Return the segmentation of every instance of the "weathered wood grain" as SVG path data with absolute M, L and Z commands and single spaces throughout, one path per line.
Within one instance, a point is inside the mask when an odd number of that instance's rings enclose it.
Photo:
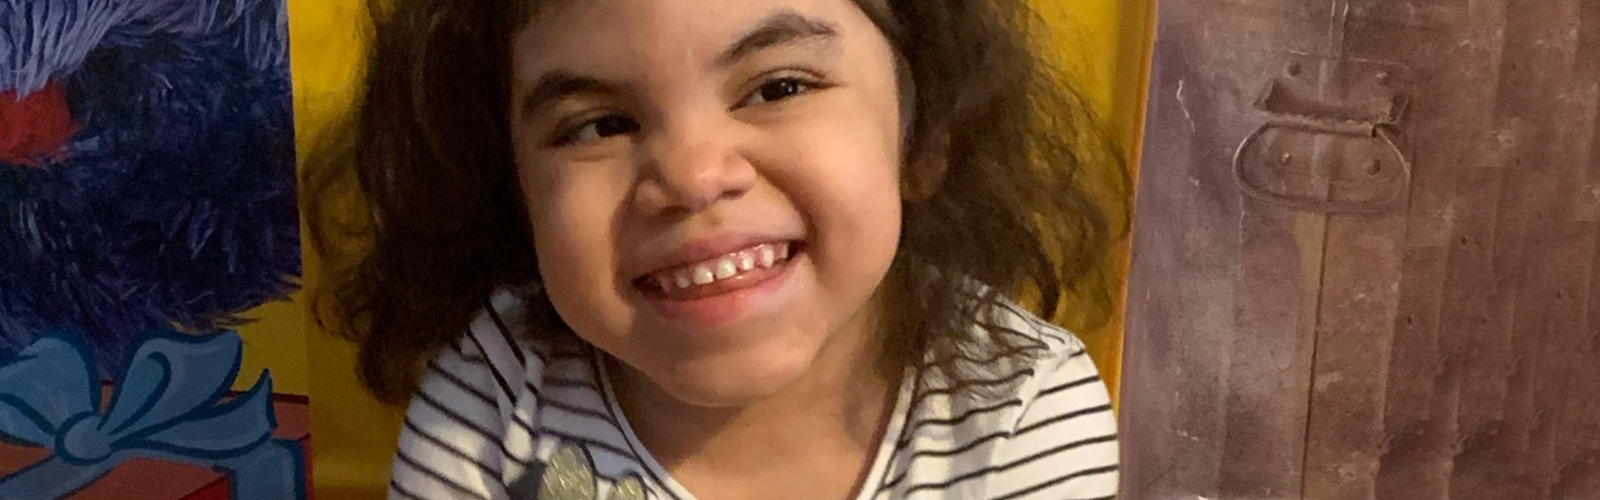
M 1123 388 L 1124 499 L 1600 499 L 1600 125 L 1600 3 L 1592 0 L 1351 0 L 1343 44 L 1327 48 L 1330 0 L 1161 0 L 1130 279 Z M 1399 62 L 1410 69 L 1411 111 L 1397 129 L 1414 169 L 1404 205 L 1377 215 L 1323 215 L 1241 197 L 1229 169 L 1234 146 L 1265 119 L 1251 104 L 1286 52 L 1327 53 L 1333 48 L 1351 57 Z M 1311 162 L 1346 167 L 1357 155 L 1337 141 L 1316 138 Z M 1292 193 L 1337 195 L 1341 185 L 1313 177 L 1306 184 L 1280 186 Z

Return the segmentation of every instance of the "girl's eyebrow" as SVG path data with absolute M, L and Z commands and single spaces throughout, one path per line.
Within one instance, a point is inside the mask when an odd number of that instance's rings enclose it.
M 611 94 L 616 93 L 618 85 L 597 78 L 576 74 L 568 71 L 556 70 L 544 74 L 522 100 L 520 110 L 524 118 L 550 104 L 575 94 Z
M 767 16 L 718 55 L 713 63 L 714 69 L 724 70 L 750 55 L 774 47 L 807 44 L 819 44 L 830 51 L 837 48 L 839 41 L 839 31 L 831 22 L 814 17 L 810 17 L 789 9 L 784 9 Z M 618 84 L 593 77 L 562 70 L 554 70 L 542 75 L 525 95 L 519 108 L 524 117 L 552 103 L 576 94 L 614 94 L 620 89 Z
M 807 43 L 822 43 L 833 45 L 838 43 L 839 35 L 838 30 L 832 23 L 818 18 L 806 16 L 790 9 L 784 9 L 763 18 L 759 23 L 727 48 L 715 59 L 714 67 L 718 69 L 726 69 L 748 55 L 777 46 Z

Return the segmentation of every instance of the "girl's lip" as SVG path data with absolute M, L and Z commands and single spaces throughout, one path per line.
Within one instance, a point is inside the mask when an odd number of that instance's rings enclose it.
M 794 273 L 798 263 L 808 256 L 802 251 L 798 253 L 791 253 L 790 259 L 764 273 L 744 280 L 730 280 L 727 285 L 713 289 L 708 286 L 705 291 L 682 297 L 669 297 L 662 293 L 636 289 L 650 306 L 665 318 L 692 325 L 696 330 L 715 329 L 733 322 L 752 310 L 760 308 L 773 297 Z

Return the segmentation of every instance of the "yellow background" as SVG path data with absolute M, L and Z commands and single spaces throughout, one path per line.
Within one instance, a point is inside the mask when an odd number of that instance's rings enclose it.
M 265 305 L 242 315 L 254 322 L 237 328 L 244 342 L 241 370 L 234 384 L 234 390 L 244 391 L 253 386 L 265 368 L 271 371 L 273 393 L 300 395 L 308 395 L 309 364 L 306 357 L 307 341 L 304 306 L 299 302 L 298 295 L 293 300 Z
M 266 321 L 242 330 L 248 343 L 245 374 L 270 366 L 279 392 L 304 393 L 311 395 L 314 448 L 314 483 L 317 497 L 333 499 L 383 499 L 399 417 L 398 410 L 383 407 L 366 396 L 355 379 L 352 348 L 315 330 L 299 305 L 279 304 L 258 312 Z M 1047 42 L 1079 80 L 1087 98 L 1112 128 L 1130 160 L 1136 160 L 1143 107 L 1152 12 L 1149 0 L 1034 0 L 1041 11 L 1057 28 L 1055 37 Z M 355 75 L 363 50 L 359 21 L 366 16 L 361 0 L 288 0 L 292 65 L 295 88 L 297 135 L 303 150 L 329 120 L 349 105 Z M 1115 392 L 1120 367 L 1121 325 L 1118 321 L 1098 331 L 1080 332 Z M 314 286 L 316 263 L 307 255 L 305 283 Z M 1120 274 L 1126 266 L 1125 245 L 1113 265 Z M 308 333 L 302 336 L 294 332 L 302 326 Z
M 1154 2 L 1150 0 L 1033 0 L 1034 5 L 1052 26 L 1051 53 L 1061 58 L 1056 62 L 1066 68 L 1109 129 L 1132 170 L 1136 175 L 1142 133 L 1145 97 L 1148 79 L 1149 54 L 1153 33 Z M 1122 340 L 1122 296 L 1119 291 L 1116 315 L 1110 324 L 1095 330 L 1077 332 L 1087 345 L 1112 393 L 1114 405 L 1119 392 Z M 1120 285 L 1128 264 L 1128 244 L 1124 241 L 1114 248 L 1111 265 Z

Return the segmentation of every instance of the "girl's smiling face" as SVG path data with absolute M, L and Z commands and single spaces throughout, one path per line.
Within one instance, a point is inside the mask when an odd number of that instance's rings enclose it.
M 520 182 L 526 198 L 544 286 L 558 312 L 580 337 L 612 355 L 678 400 L 701 406 L 736 406 L 774 394 L 810 373 L 844 371 L 867 351 L 876 323 L 877 293 L 894 257 L 900 232 L 901 119 L 893 50 L 884 35 L 852 0 L 589 0 L 546 3 L 514 40 L 511 123 Z

